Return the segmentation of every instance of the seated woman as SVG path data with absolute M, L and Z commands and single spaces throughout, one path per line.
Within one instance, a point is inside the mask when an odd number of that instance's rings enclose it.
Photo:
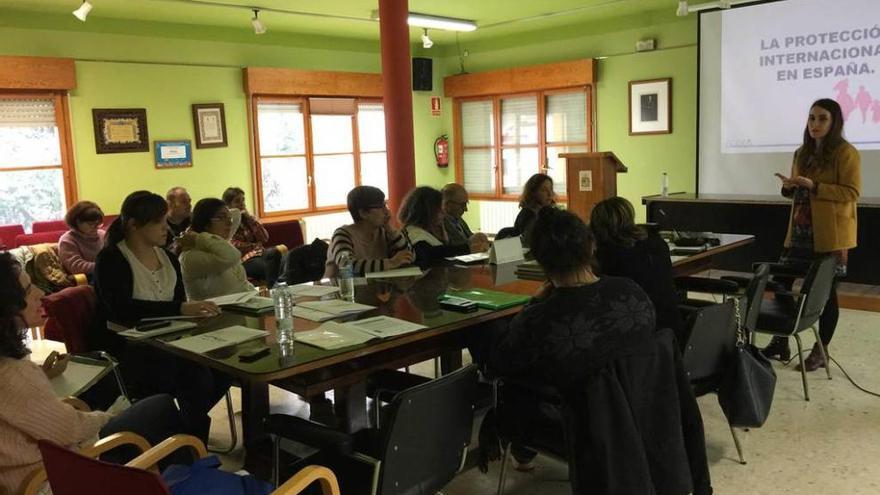
M 59 238 L 58 254 L 64 269 L 70 274 L 84 274 L 90 278 L 93 273 L 97 255 L 103 247 L 104 243 L 105 231 L 100 229 L 103 219 L 103 213 L 98 205 L 90 201 L 80 201 L 70 208 L 65 216 L 65 222 L 71 229 Z
M 391 217 L 390 212 L 385 202 L 385 194 L 379 189 L 372 186 L 357 186 L 347 194 L 347 207 L 355 223 L 338 228 L 334 231 L 328 251 L 324 277 L 335 277 L 338 270 L 338 264 L 347 259 L 351 262 L 355 276 L 362 276 L 366 273 L 388 270 L 413 263 L 413 253 L 408 249 L 404 236 L 388 224 Z
M 206 198 L 197 202 L 192 214 L 190 230 L 181 237 L 180 244 L 182 251 L 179 257 L 185 289 L 189 300 L 202 300 L 223 295 L 256 290 L 248 281 L 246 273 L 241 261 L 239 250 L 228 241 L 232 233 L 233 220 L 229 210 L 222 200 L 214 198 Z
M 167 204 L 162 197 L 147 191 L 138 191 L 129 195 L 123 202 L 120 215 L 109 228 L 106 247 L 99 253 L 95 269 L 97 296 L 108 321 L 128 327 L 147 317 L 180 316 L 213 316 L 219 314 L 219 309 L 213 302 L 197 301 L 186 301 L 180 266 L 176 257 L 164 248 L 168 231 L 166 222 Z M 228 377 L 189 360 L 177 357 L 145 344 L 122 341 L 104 329 L 105 350 L 113 350 L 121 362 L 124 376 L 141 395 L 168 393 L 177 399 L 189 433 L 207 441 L 210 424 L 208 413 L 215 403 L 224 396 L 231 382 Z
M 30 352 L 24 344 L 27 327 L 41 326 L 40 303 L 43 292 L 31 283 L 30 279 L 9 254 L 3 252 L 0 256 L 0 377 L 0 395 L 4 403 L 0 411 L 0 493 L 20 493 L 26 478 L 40 466 L 42 460 L 37 444 L 37 440 L 50 440 L 60 444 L 73 447 L 90 443 L 100 437 L 123 431 L 135 431 L 153 444 L 182 431 L 181 419 L 171 397 L 164 395 L 149 397 L 118 413 L 97 411 L 91 412 L 78 411 L 55 396 L 48 377 L 62 372 L 67 360 L 52 361 L 61 365 L 48 364 L 43 368 L 26 358 Z
M 537 212 L 542 208 L 546 206 L 551 206 L 555 204 L 555 194 L 553 190 L 553 179 L 548 175 L 539 173 L 533 175 L 529 178 L 524 186 L 519 202 L 520 211 L 515 220 L 514 227 L 516 234 L 522 236 L 523 245 L 527 247 L 531 238 L 530 232 L 537 216 Z
M 648 294 L 657 312 L 657 328 L 672 328 L 680 345 L 685 345 L 687 337 L 684 322 L 678 306 L 678 298 L 674 283 L 669 249 L 665 241 L 656 233 L 650 233 L 645 229 L 636 225 L 634 209 L 630 202 L 621 197 L 613 197 L 597 203 L 591 213 L 590 226 L 597 241 L 596 257 L 598 262 L 598 273 L 603 275 L 625 277 L 633 280 Z
M 248 277 L 258 280 L 274 280 L 280 265 L 280 259 L 281 253 L 274 249 L 266 249 L 265 245 L 269 237 L 267 232 L 260 222 L 249 213 L 246 208 L 244 191 L 237 187 L 229 187 L 224 192 L 222 198 L 228 208 L 240 211 L 241 217 L 240 225 L 234 233 L 231 242 L 240 252 L 240 259 Z M 270 270 L 274 270 L 274 276 L 270 276 Z
M 442 210 L 442 192 L 424 185 L 411 190 L 404 199 L 398 216 L 400 221 L 404 226 L 402 232 L 415 254 L 415 264 L 423 269 L 442 261 L 447 257 L 486 251 L 490 247 L 486 238 L 473 237 L 466 243 L 451 245 L 446 244 L 447 237 L 444 227 L 444 214 Z

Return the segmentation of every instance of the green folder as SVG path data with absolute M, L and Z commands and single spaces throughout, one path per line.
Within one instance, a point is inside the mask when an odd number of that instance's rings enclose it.
M 494 310 L 498 310 L 524 304 L 530 300 L 531 296 L 483 289 L 468 289 L 470 290 L 452 291 L 445 293 L 450 296 L 458 297 L 472 301 L 481 308 Z

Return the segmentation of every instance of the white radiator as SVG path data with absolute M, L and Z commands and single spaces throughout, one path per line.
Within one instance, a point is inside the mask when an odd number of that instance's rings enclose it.
M 352 219 L 350 213 L 346 211 L 342 212 L 308 216 L 303 218 L 305 225 L 304 239 L 306 244 L 315 238 L 329 240 L 336 228 L 352 223 Z
M 480 219 L 480 231 L 488 233 L 496 233 L 501 229 L 505 227 L 512 227 L 519 211 L 518 201 L 480 201 L 479 207 Z

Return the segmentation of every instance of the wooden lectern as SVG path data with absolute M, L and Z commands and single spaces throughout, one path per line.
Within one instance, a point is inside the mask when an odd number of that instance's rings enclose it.
M 617 173 L 627 172 L 627 169 L 612 152 L 592 152 L 588 153 L 566 153 L 558 155 L 566 160 L 567 196 L 567 208 L 586 222 L 589 222 L 591 212 L 594 205 L 603 200 L 617 195 Z

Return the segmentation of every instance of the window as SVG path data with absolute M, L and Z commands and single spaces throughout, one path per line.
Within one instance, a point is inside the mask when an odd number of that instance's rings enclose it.
M 67 150 L 69 136 L 66 121 L 66 103 L 62 95 L 53 93 L 34 94 L 0 93 L 0 225 L 20 224 L 29 231 L 33 222 L 59 219 L 63 217 L 67 207 L 75 201 L 75 184 Z
M 558 91 L 545 91 L 536 93 L 460 99 L 456 101 L 460 134 L 457 147 L 458 178 L 474 198 L 514 199 L 518 197 L 525 182 L 533 173 L 544 172 L 554 178 L 554 191 L 563 196 L 566 190 L 565 160 L 557 157 L 561 153 L 591 151 L 590 101 L 589 87 Z
M 255 97 L 255 135 L 258 152 L 257 169 L 260 182 L 257 187 L 260 216 L 278 216 L 287 214 L 339 210 L 345 208 L 347 193 L 356 185 L 373 185 L 387 192 L 387 174 L 383 108 L 380 102 L 347 98 L 279 98 Z

